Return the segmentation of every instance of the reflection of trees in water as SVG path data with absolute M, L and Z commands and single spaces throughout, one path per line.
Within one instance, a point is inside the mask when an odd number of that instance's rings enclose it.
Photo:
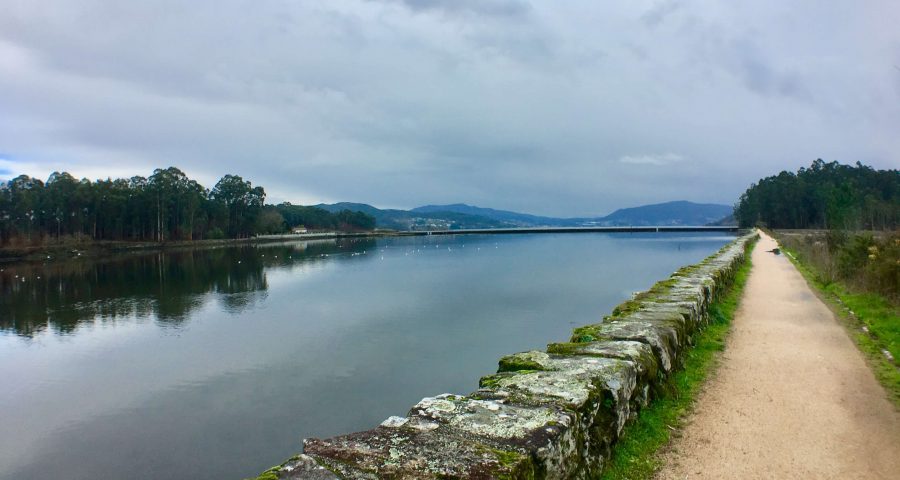
M 73 333 L 79 325 L 86 322 L 110 322 L 140 318 L 155 318 L 160 325 L 178 326 L 196 309 L 205 303 L 209 294 L 218 296 L 226 312 L 238 313 L 264 299 L 268 287 L 265 270 L 271 268 L 290 268 L 295 265 L 349 258 L 351 253 L 375 249 L 375 241 L 369 238 L 337 241 L 297 242 L 284 244 L 184 250 L 171 252 L 140 255 L 125 255 L 105 260 L 94 261 L 86 259 L 44 264 L 6 265 L 0 275 L 0 330 L 13 331 L 20 335 L 30 336 L 52 325 L 59 334 Z

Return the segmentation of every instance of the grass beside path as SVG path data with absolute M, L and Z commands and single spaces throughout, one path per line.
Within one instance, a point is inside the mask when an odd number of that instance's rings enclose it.
M 791 249 L 785 249 L 782 244 L 782 249 L 814 290 L 818 291 L 823 299 L 839 317 L 851 337 L 865 356 L 868 364 L 878 380 L 882 384 L 896 408 L 900 409 L 900 345 L 900 313 L 897 308 L 880 295 L 873 293 L 854 293 L 841 282 L 824 282 L 815 270 L 800 260 L 801 256 Z M 894 359 L 893 361 L 883 352 L 889 352 Z
M 662 463 L 657 453 L 668 443 L 673 432 L 677 431 L 692 408 L 695 399 L 705 381 L 718 365 L 720 354 L 725 349 L 725 341 L 752 265 L 750 253 L 754 245 L 747 245 L 746 260 L 737 273 L 735 282 L 726 295 L 710 306 L 710 325 L 695 337 L 695 345 L 686 351 L 684 369 L 676 373 L 670 380 L 666 394 L 653 400 L 649 406 L 641 411 L 636 421 L 625 428 L 621 440 L 615 445 L 611 459 L 601 478 L 605 480 L 620 479 L 651 479 Z

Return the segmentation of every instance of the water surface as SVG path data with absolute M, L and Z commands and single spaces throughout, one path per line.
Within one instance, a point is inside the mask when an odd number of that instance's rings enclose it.
M 633 292 L 643 290 L 681 266 L 697 262 L 732 239 L 719 233 L 671 233 L 625 234 L 585 233 L 362 239 L 187 250 L 162 254 L 128 255 L 100 261 L 84 259 L 35 265 L 4 265 L 0 277 L 0 479 L 213 479 L 249 477 L 299 451 L 301 437 L 322 437 L 370 428 L 391 415 L 401 415 L 422 397 L 447 392 L 464 394 L 475 390 L 479 376 L 494 372 L 499 356 L 567 339 L 572 327 L 596 321 Z

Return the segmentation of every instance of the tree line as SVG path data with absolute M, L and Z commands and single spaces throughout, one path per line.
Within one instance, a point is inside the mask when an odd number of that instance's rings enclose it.
M 858 162 L 852 166 L 816 159 L 809 168 L 800 168 L 797 173 L 783 171 L 777 175 L 765 178 L 750 186 L 741 196 L 735 208 L 735 217 L 741 227 L 760 225 L 780 229 L 793 228 L 808 229 L 859 230 L 891 230 L 900 227 L 900 170 L 876 170 Z
M 215 294 L 230 312 L 242 311 L 262 296 L 269 287 L 265 271 L 271 268 L 289 268 L 295 265 L 325 262 L 350 261 L 350 256 L 333 256 L 338 253 L 354 253 L 375 250 L 374 238 L 355 238 L 326 242 L 311 242 L 305 245 L 285 244 L 266 247 L 266 255 L 247 245 L 230 248 L 202 249 L 177 249 L 161 255 L 131 255 L 119 257 L 113 265 L 103 262 L 77 262 L 21 263 L 6 265 L 0 272 L 0 331 L 31 337 L 52 327 L 51 331 L 64 335 L 74 332 L 80 325 L 94 322 L 98 317 L 131 320 L 144 316 L 152 316 L 161 324 L 175 327 L 190 318 L 192 312 L 203 304 L 196 301 L 197 295 Z M 108 301 L 115 298 L 129 298 L 128 302 Z
M 46 182 L 23 174 L 0 185 L 0 246 L 37 244 L 52 241 L 81 240 L 154 241 L 244 238 L 259 234 L 283 233 L 296 226 L 302 225 L 310 229 L 332 229 L 349 231 L 368 230 L 375 228 L 375 218 L 361 212 L 343 211 L 335 214 L 319 208 L 289 204 L 265 205 L 266 190 L 236 175 L 224 175 L 210 191 L 175 167 L 154 170 L 151 176 L 101 180 L 77 179 L 67 172 L 54 172 Z

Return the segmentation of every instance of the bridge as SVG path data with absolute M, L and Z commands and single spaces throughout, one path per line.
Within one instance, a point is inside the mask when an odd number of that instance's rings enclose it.
M 529 234 L 552 233 L 653 233 L 676 232 L 721 232 L 736 233 L 742 230 L 736 226 L 617 226 L 613 227 L 537 227 L 436 230 L 379 231 L 371 232 L 322 232 L 294 234 L 259 235 L 251 239 L 257 241 L 281 241 L 360 237 L 415 236 L 484 234 L 492 235 L 499 234 Z
M 544 233 L 645 233 L 672 232 L 737 232 L 741 229 L 736 226 L 617 226 L 613 227 L 542 227 L 471 229 L 439 230 L 422 230 L 397 232 L 398 235 L 410 235 L 415 236 L 438 235 L 479 234 L 521 234 Z

